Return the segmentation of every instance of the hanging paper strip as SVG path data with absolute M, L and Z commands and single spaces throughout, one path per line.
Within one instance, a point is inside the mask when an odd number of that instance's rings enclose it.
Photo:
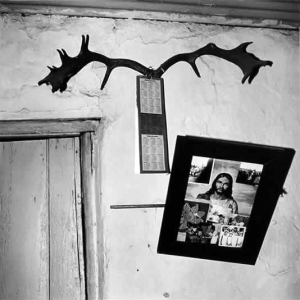
M 166 117 L 163 80 L 162 78 L 157 79 L 153 78 L 150 79 L 142 76 L 137 76 L 137 98 L 138 120 L 139 155 L 139 159 L 140 173 L 170 173 L 168 154 L 167 130 L 166 121 Z

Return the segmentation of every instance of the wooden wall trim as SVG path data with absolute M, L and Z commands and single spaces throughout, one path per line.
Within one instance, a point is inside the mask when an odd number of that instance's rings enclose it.
M 195 22 L 220 24 L 236 26 L 247 26 L 281 28 L 287 28 L 289 29 L 298 28 L 300 24 L 299 17 L 299 1 L 295 0 L 288 0 L 284 1 L 278 0 L 243 1 L 229 0 L 202 0 L 204 1 L 192 0 L 187 1 L 181 0 L 166 0 L 162 1 L 158 0 L 151 1 L 115 0 L 108 1 L 104 0 L 87 0 L 51 1 L 41 0 L 21 1 L 12 0 L 8 1 L 0 1 L 0 12 L 10 13 L 47 14 L 100 17 L 121 18 L 154 19 L 170 21 Z
M 85 249 L 86 279 L 87 299 L 103 299 L 103 293 L 104 278 L 103 273 L 103 255 L 104 251 L 102 241 L 99 232 L 103 227 L 101 223 L 100 213 L 99 182 L 99 178 L 97 170 L 98 164 L 96 163 L 97 159 L 96 154 L 98 151 L 94 148 L 97 147 L 95 140 L 95 135 L 92 133 L 84 133 L 81 137 L 81 142 L 82 150 L 81 155 L 82 177 L 82 192 L 83 198 L 84 222 Z
M 12 137 L 29 135 L 32 137 L 40 137 L 46 135 L 66 135 L 79 134 L 85 132 L 95 132 L 100 124 L 100 119 L 49 119 L 47 120 L 14 120 L 0 121 L 0 137 Z

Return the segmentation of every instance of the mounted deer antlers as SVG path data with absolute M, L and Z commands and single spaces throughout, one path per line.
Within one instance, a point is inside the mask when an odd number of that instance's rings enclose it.
M 150 78 L 159 78 L 173 65 L 181 61 L 187 62 L 193 69 L 198 77 L 201 77 L 195 62 L 197 58 L 203 55 L 213 55 L 224 59 L 238 66 L 242 71 L 244 75 L 242 82 L 243 83 L 248 79 L 249 85 L 257 74 L 261 66 L 272 66 L 272 61 L 262 61 L 254 55 L 246 51 L 247 46 L 251 44 L 252 42 L 243 43 L 234 49 L 226 50 L 219 48 L 214 44 L 210 43 L 203 47 L 193 52 L 179 54 L 172 57 L 159 66 L 158 68 L 154 70 L 146 67 L 135 61 L 127 59 L 117 59 L 109 58 L 98 53 L 92 52 L 88 49 L 89 39 L 88 34 L 86 37 L 82 35 L 82 42 L 79 54 L 75 57 L 69 57 L 64 49 L 58 50 L 62 63 L 62 65 L 58 68 L 54 66 L 49 68 L 50 72 L 45 78 L 38 82 L 39 86 L 45 83 L 52 86 L 52 91 L 53 93 L 59 90 L 62 92 L 66 90 L 69 79 L 75 75 L 84 67 L 91 62 L 96 61 L 104 63 L 107 68 L 101 87 L 101 91 L 107 82 L 112 70 L 118 67 L 125 67 L 130 68 Z

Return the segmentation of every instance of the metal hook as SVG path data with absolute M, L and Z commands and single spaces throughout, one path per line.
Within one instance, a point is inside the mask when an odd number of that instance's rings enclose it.
M 149 69 L 149 73 L 145 76 L 149 79 L 152 79 L 153 70 L 154 70 L 151 66 L 147 69 Z

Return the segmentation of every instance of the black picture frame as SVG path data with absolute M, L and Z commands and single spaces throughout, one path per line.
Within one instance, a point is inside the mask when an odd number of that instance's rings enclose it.
M 177 136 L 172 168 L 157 250 L 158 253 L 229 262 L 254 265 L 256 261 L 278 200 L 283 190 L 283 185 L 295 154 L 295 149 L 200 137 L 190 136 Z M 228 168 L 236 173 L 233 183 L 233 197 L 235 186 L 237 191 L 235 195 L 246 201 L 227 200 L 229 206 L 225 208 L 212 204 L 216 200 L 198 199 L 202 194 L 193 197 L 189 191 L 206 187 L 212 187 L 213 173 Z M 207 173 L 202 183 L 194 183 L 190 181 L 191 174 L 195 175 L 195 167 L 192 162 L 200 157 L 214 160 L 214 167 L 208 164 L 201 169 L 208 168 L 211 173 L 210 184 L 207 180 Z M 256 177 L 256 183 L 242 178 L 241 173 L 245 171 L 242 166 L 257 166 Z M 241 207 L 241 214 L 233 208 L 234 201 Z M 226 222 L 224 225 L 224 216 L 218 213 L 218 208 L 224 209 Z M 246 198 L 242 195 L 252 191 L 251 198 Z M 226 238 L 228 244 L 223 245 Z M 202 235 L 206 231 L 206 236 Z M 194 202 L 196 206 L 192 206 Z

